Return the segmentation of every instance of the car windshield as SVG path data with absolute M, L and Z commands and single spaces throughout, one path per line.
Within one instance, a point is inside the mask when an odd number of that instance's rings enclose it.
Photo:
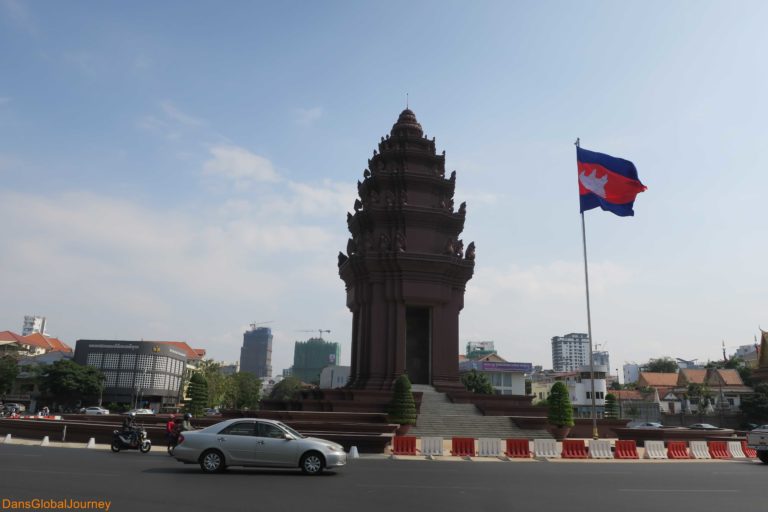
M 295 430 L 288 426 L 282 423 L 278 422 L 277 425 L 288 432 L 293 436 L 298 439 L 300 439 L 304 438 L 304 436 Z

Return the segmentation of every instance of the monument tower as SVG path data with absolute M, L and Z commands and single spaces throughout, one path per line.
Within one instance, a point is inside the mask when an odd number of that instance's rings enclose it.
M 439 390 L 463 389 L 458 376 L 459 320 L 466 284 L 473 274 L 475 253 L 474 242 L 465 247 L 460 237 L 464 227 L 466 203 L 454 208 L 455 171 L 445 177 L 445 152 L 436 155 L 435 139 L 427 139 L 413 112 L 407 108 L 400 115 L 388 136 L 382 137 L 357 186 L 359 197 L 354 204 L 354 214 L 348 214 L 347 223 L 351 236 L 345 253 L 339 252 L 339 273 L 346 286 L 348 307 L 353 314 L 350 387 L 359 389 L 389 390 L 399 375 L 406 373 L 414 384 L 431 384 Z

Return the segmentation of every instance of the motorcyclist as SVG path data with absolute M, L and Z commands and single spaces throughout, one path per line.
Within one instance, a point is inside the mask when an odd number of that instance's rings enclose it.
M 183 419 L 181 426 L 181 432 L 186 431 L 193 430 L 193 428 L 191 424 L 192 414 L 190 413 L 185 413 Z
M 136 416 L 134 412 L 130 412 L 124 419 L 122 425 L 123 432 L 122 432 L 126 439 L 128 439 L 132 445 L 136 443 L 137 439 L 135 427 L 135 416 Z
M 168 422 L 166 424 L 166 438 L 169 446 L 175 446 L 179 427 L 174 414 L 170 414 Z
M 176 428 L 175 416 L 174 414 L 170 414 L 168 422 L 166 424 L 166 437 L 170 438 L 171 436 L 175 434 Z

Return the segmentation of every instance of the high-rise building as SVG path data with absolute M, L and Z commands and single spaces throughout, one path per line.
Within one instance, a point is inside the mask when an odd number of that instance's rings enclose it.
M 294 355 L 294 362 L 292 370 L 292 375 L 305 383 L 319 383 L 322 369 L 329 365 L 337 365 L 340 358 L 340 347 L 339 343 L 326 341 L 320 338 L 312 338 L 305 342 L 296 341 Z
M 552 352 L 552 366 L 554 371 L 559 372 L 567 372 L 576 371 L 580 368 L 589 364 L 589 353 L 590 343 L 588 335 L 584 333 L 570 333 L 563 336 L 556 336 L 551 338 Z
M 36 316 L 28 315 L 24 317 L 24 322 L 22 332 L 22 336 L 27 336 L 34 333 L 39 333 L 47 336 L 46 327 L 46 317 L 40 316 Z
M 249 372 L 260 378 L 272 376 L 271 358 L 273 337 L 270 328 L 251 325 L 251 329 L 244 333 L 243 347 L 241 347 L 240 366 L 240 372 Z
M 609 351 L 593 351 L 593 358 L 594 366 L 603 366 L 608 368 L 608 374 L 610 374 Z

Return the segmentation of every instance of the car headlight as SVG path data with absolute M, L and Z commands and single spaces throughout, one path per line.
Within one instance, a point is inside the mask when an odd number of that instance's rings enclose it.
M 343 447 L 339 445 L 331 444 L 326 445 L 326 447 L 331 451 L 343 451 Z

